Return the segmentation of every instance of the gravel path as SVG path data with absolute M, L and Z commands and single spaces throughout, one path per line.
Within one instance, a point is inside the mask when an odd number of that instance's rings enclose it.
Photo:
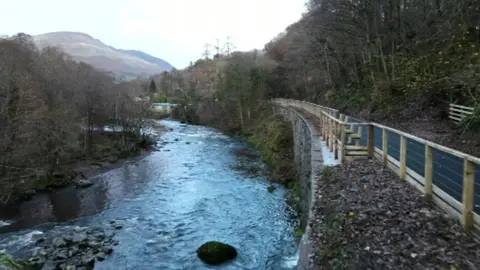
M 319 183 L 317 203 L 314 207 L 314 215 L 309 222 L 312 229 L 312 239 L 316 252 L 311 258 L 314 266 L 310 269 L 480 269 L 480 241 L 468 234 L 461 231 L 461 227 L 445 213 L 424 200 L 423 196 L 407 182 L 401 180 L 391 171 L 383 168 L 377 160 L 356 160 L 339 167 L 330 167 L 322 171 L 322 179 Z

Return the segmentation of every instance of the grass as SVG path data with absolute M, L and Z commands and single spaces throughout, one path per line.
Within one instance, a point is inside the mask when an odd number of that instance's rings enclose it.
M 20 270 L 29 269 L 24 266 L 20 264 L 17 262 L 7 254 L 5 253 L 0 253 L 0 269 L 3 269 L 3 267 L 7 267 L 6 269 L 16 270 Z
M 326 181 L 331 180 L 332 177 L 334 172 L 333 171 L 332 167 L 325 165 L 324 166 L 322 170 L 322 180 Z

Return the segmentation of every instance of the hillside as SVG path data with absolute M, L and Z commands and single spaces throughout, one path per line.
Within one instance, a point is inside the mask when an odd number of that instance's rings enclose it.
M 140 58 L 151 63 L 157 64 L 159 66 L 163 68 L 167 71 L 174 69 L 174 68 L 171 64 L 164 60 L 153 56 L 141 51 L 135 50 L 128 50 L 118 49 L 111 47 L 113 49 L 119 52 L 123 53 Z
M 123 75 L 128 77 L 133 76 L 148 76 L 171 70 L 172 66 L 168 62 L 139 51 L 128 51 L 116 49 L 84 33 L 74 32 L 52 32 L 33 36 L 34 42 L 40 49 L 49 46 L 54 46 L 59 47 L 64 51 L 70 55 L 76 60 L 85 62 L 97 68 Z

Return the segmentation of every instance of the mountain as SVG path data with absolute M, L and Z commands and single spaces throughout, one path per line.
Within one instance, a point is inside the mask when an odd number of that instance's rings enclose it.
M 175 68 L 171 65 L 171 64 L 164 60 L 150 55 L 144 52 L 136 50 L 130 50 L 116 49 L 111 47 L 117 51 L 131 55 L 142 59 L 147 61 L 151 63 L 157 64 L 159 66 L 164 68 L 168 71 L 169 71 Z
M 74 60 L 82 61 L 97 68 L 115 73 L 122 77 L 151 76 L 166 71 L 172 70 L 172 65 L 161 59 L 152 56 L 140 51 L 130 50 L 122 50 L 109 46 L 85 33 L 75 32 L 52 32 L 39 35 L 34 35 L 33 39 L 35 43 L 40 49 L 49 46 L 55 46 L 60 48 L 66 53 L 72 56 Z

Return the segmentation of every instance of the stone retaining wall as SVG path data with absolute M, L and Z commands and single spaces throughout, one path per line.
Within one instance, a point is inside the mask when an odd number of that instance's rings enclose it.
M 301 209 L 303 213 L 307 213 L 307 226 L 299 248 L 300 250 L 300 256 L 297 268 L 298 270 L 309 269 L 309 255 L 313 252 L 310 242 L 310 219 L 313 218 L 312 211 L 312 207 L 315 201 L 315 196 L 312 195 L 316 193 L 317 182 L 320 177 L 321 169 L 323 165 L 320 142 L 320 138 L 312 122 L 303 117 L 302 115 L 294 110 L 276 105 L 273 105 L 274 112 L 281 115 L 287 120 L 291 122 L 294 138 L 294 158 L 302 193 L 301 204 Z

